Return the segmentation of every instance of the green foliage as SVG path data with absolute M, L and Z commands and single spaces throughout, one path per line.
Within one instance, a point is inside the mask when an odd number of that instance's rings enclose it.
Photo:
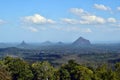
M 66 69 L 62 67 L 59 69 L 59 72 L 60 80 L 70 80 L 70 74 L 67 69 Z
M 7 65 L 9 73 L 10 72 L 11 72 L 13 80 L 32 80 L 33 76 L 32 71 L 31 72 L 29 64 L 22 60 L 18 58 L 5 57 L 7 58 L 4 59 L 5 65 Z
M 0 66 L 0 80 L 12 80 L 10 73 L 7 71 L 6 70 L 6 69 Z
M 115 72 L 118 80 L 120 80 L 120 63 L 117 63 L 115 66 Z
M 63 71 L 67 70 L 68 71 L 70 75 L 70 79 L 73 80 L 91 80 L 92 78 L 93 73 L 92 70 L 91 70 L 86 67 L 82 66 L 78 64 L 73 60 L 71 60 L 67 63 L 69 64 L 67 64 L 62 67 L 66 70 Z M 65 78 L 64 80 L 66 80 Z
M 107 65 L 103 65 L 99 67 L 95 70 L 94 79 L 95 80 L 118 80 L 116 76 L 116 73 L 110 69 L 106 67 L 108 66 Z
M 0 80 L 120 80 L 120 63 L 115 64 L 115 66 L 111 68 L 112 67 L 108 67 L 105 63 L 105 65 L 102 65 L 96 68 L 97 69 L 91 68 L 87 68 L 89 67 L 83 66 L 78 64 L 73 60 L 68 61 L 68 64 L 64 64 L 59 68 L 57 68 L 57 69 L 53 67 L 50 63 L 46 61 L 40 62 L 36 62 L 32 64 L 28 64 L 27 62 L 23 60 L 18 58 L 7 57 L 2 60 L 0 60 Z
M 49 63 L 45 61 L 46 62 L 37 62 L 32 64 L 32 66 L 35 78 L 34 76 L 34 79 L 37 80 L 53 80 L 54 78 L 54 69 Z

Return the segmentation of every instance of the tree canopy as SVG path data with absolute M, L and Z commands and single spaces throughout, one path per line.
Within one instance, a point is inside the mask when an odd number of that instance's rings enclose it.
M 77 63 L 73 60 L 68 61 L 68 63 L 67 64 L 63 64 L 58 68 L 53 67 L 50 63 L 46 61 L 36 62 L 30 64 L 26 61 L 23 61 L 25 60 L 19 58 L 5 57 L 4 59 L 0 60 L 0 80 L 120 80 L 120 63 L 116 63 L 114 67 L 110 67 L 105 64 L 103 65 L 98 66 L 100 67 L 95 68 L 93 67 L 91 68 L 87 66 L 83 65 L 81 65 Z

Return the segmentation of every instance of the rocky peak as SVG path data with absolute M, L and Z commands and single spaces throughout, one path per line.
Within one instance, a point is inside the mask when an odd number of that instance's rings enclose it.
M 78 45 L 90 45 L 91 44 L 90 41 L 82 37 L 79 37 L 78 39 L 73 42 L 73 44 Z

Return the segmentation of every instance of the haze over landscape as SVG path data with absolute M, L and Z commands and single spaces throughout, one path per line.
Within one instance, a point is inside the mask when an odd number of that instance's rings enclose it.
M 120 32 L 120 0 L 0 0 L 0 80 L 120 80 L 120 36 L 119 38 Z
M 98 42 L 99 43 L 115 43 L 120 42 L 120 37 L 118 37 L 120 33 L 120 1 L 118 0 L 88 0 L 74 0 L 76 1 L 64 0 L 59 1 L 57 0 L 22 0 L 18 1 L 14 0 L 1 0 L 0 3 L 0 42 L 19 42 L 19 43 L 24 40 L 24 41 L 29 42 L 43 42 L 47 41 L 58 42 L 60 41 L 65 42 L 73 42 L 73 41 L 81 36 L 84 37 L 94 43 Z

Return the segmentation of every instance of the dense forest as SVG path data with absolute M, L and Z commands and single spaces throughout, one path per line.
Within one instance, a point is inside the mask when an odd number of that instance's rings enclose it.
M 78 64 L 77 62 L 73 60 L 69 60 L 68 63 L 64 64 L 60 65 L 62 66 L 56 67 L 52 66 L 49 62 L 46 61 L 36 62 L 31 63 L 19 58 L 7 57 L 6 57 L 0 60 L 0 80 L 120 80 L 120 63 L 116 63 L 113 67 L 108 66 L 107 64 L 103 64 L 96 67 L 89 66 L 83 65 Z

